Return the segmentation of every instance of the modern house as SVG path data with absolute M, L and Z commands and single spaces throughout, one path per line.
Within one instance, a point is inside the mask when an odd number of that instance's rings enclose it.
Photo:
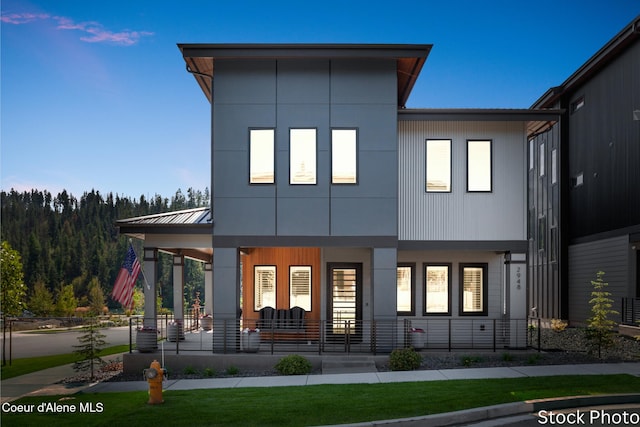
M 384 353 L 407 344 L 412 334 L 426 332 L 416 346 L 428 348 L 525 347 L 528 310 L 527 292 L 528 212 L 529 136 L 556 132 L 560 111 L 554 106 L 529 109 L 407 109 L 406 102 L 430 51 L 432 45 L 218 44 L 179 44 L 186 65 L 211 104 L 211 145 L 212 207 L 118 221 L 121 233 L 145 239 L 145 268 L 150 289 L 145 289 L 145 323 L 156 325 L 154 268 L 158 250 L 174 255 L 174 292 L 181 295 L 182 267 L 185 256 L 206 262 L 205 311 L 215 319 L 211 336 L 213 352 L 238 352 L 240 328 L 261 327 L 271 342 L 300 339 L 280 323 L 303 313 L 302 341 L 319 345 Z M 176 297 L 176 317 L 184 316 L 181 300 Z
M 595 280 L 597 271 L 605 271 L 604 280 L 609 283 L 608 289 L 616 303 L 615 309 L 621 312 L 623 321 L 634 323 L 640 319 L 640 16 L 635 19 L 559 86 L 551 88 L 533 104 L 532 109 L 559 109 L 564 112 L 556 124 L 531 136 L 529 143 L 528 183 L 529 237 L 529 303 L 533 315 L 548 319 L 567 319 L 574 324 L 582 324 L 590 316 L 591 280 Z

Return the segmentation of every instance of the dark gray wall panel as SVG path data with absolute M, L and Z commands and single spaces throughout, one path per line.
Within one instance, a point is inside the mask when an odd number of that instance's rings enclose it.
M 214 104 L 242 104 L 273 103 L 276 98 L 276 60 L 222 60 L 218 59 L 216 65 L 214 87 Z
M 329 235 L 329 207 L 328 198 L 309 198 L 301 197 L 289 198 L 279 197 L 277 201 L 278 218 L 277 227 L 277 235 Z
M 329 89 L 330 85 L 330 61 L 326 59 L 308 59 L 303 61 L 282 59 L 278 61 L 277 71 L 278 75 L 277 100 L 279 104 L 328 104 L 330 101 L 329 97 L 330 93 Z
M 215 138 L 215 150 L 243 150 L 248 152 L 249 142 L 249 128 L 276 128 L 276 117 L 275 104 L 268 105 L 262 104 L 240 104 L 238 105 L 227 105 L 221 106 L 215 109 L 215 120 L 214 124 Z
M 395 236 L 397 233 L 397 205 L 395 199 L 377 198 L 341 198 L 337 199 L 332 199 L 331 208 L 331 235 L 388 235 Z
M 276 231 L 275 226 L 275 214 L 276 210 L 274 198 L 217 198 L 213 229 L 214 239 L 216 234 L 227 235 L 274 235 Z
M 367 104 L 390 103 L 397 105 L 396 64 L 394 60 L 341 59 L 332 61 L 331 73 L 332 77 L 331 92 L 331 101 L 335 104 L 345 104 L 360 103 Z

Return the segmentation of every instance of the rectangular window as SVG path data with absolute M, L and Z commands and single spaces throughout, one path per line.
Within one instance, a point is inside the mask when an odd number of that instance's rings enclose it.
M 557 150 L 553 149 L 551 153 L 551 178 L 552 184 L 558 183 L 557 182 Z
M 316 129 L 290 129 L 290 184 L 316 184 Z
M 332 129 L 332 184 L 357 184 L 357 133 L 355 129 Z
M 426 147 L 425 151 L 426 155 L 426 192 L 451 192 L 451 140 L 426 140 Z
M 530 170 L 534 169 L 535 165 L 535 142 L 532 138 L 529 142 L 529 168 Z
M 546 250 L 547 224 L 546 218 L 547 217 L 543 216 L 538 218 L 538 250 L 542 251 Z
M 250 153 L 250 175 L 249 179 L 251 184 L 271 184 L 275 182 L 274 163 L 274 129 L 252 129 L 250 132 L 250 145 L 249 149 Z
M 467 192 L 492 192 L 492 140 L 467 140 Z
M 414 296 L 414 272 L 415 266 L 411 264 L 400 264 L 397 268 L 397 315 L 414 315 L 415 311 Z
M 446 315 L 450 314 L 450 264 L 442 264 L 436 265 L 429 264 L 425 266 L 425 314 L 439 314 Z
M 311 266 L 290 266 L 290 278 L 289 282 L 290 296 L 290 308 L 297 306 L 302 308 L 306 311 L 311 311 Z
M 487 276 L 488 264 L 460 264 L 460 279 L 461 283 L 460 296 L 460 315 L 487 315 L 487 292 L 488 284 Z
M 276 308 L 276 266 L 254 266 L 254 310 L 258 311 L 265 307 L 271 307 Z
M 539 176 L 542 177 L 545 175 L 545 144 L 541 143 L 539 147 L 539 163 L 540 161 L 539 168 Z
M 579 110 L 585 105 L 585 101 L 584 96 L 582 96 L 577 99 L 571 103 L 571 108 L 570 106 L 571 115 Z

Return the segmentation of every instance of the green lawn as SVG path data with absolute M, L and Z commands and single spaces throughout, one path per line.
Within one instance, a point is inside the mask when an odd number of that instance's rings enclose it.
M 579 376 L 443 381 L 381 384 L 329 385 L 288 387 L 195 390 L 187 391 L 165 391 L 163 405 L 147 405 L 148 392 L 89 394 L 78 394 L 67 397 L 32 397 L 19 399 L 14 404 L 33 404 L 36 412 L 39 404 L 50 402 L 76 409 L 76 413 L 60 413 L 2 414 L 2 425 L 93 426 L 127 425 L 132 426 L 295 426 L 349 423 L 424 415 L 525 400 L 565 396 L 639 392 L 640 378 L 628 375 L 594 376 Z M 94 412 L 80 412 L 81 408 L 87 410 L 90 404 Z
M 64 354 L 26 358 L 14 359 L 10 365 L 3 366 L 0 373 L 2 380 L 11 378 L 45 369 L 67 364 L 73 363 L 79 360 L 80 356 L 76 354 L 71 353 L 69 354 Z M 113 354 L 123 353 L 129 351 L 129 345 L 119 345 L 106 348 L 100 353 L 101 357 Z

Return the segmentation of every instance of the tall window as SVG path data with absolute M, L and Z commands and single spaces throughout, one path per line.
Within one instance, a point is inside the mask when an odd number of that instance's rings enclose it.
M 397 268 L 397 314 L 402 315 L 414 315 L 415 308 L 414 303 L 414 266 L 411 264 L 400 264 Z
M 258 311 L 265 307 L 271 307 L 276 308 L 276 266 L 254 266 L 254 310 Z
M 487 279 L 487 264 L 460 264 L 460 279 L 461 283 L 460 296 L 460 315 L 487 315 L 487 290 L 488 286 Z
M 426 140 L 426 192 L 451 192 L 451 140 Z
M 290 296 L 290 308 L 297 306 L 302 308 L 306 311 L 311 311 L 311 266 L 290 266 L 290 278 L 289 282 Z
M 539 176 L 542 177 L 546 174 L 545 168 L 546 164 L 545 163 L 545 143 L 541 143 L 539 147 Z
M 249 179 L 251 184 L 271 184 L 275 182 L 274 163 L 274 129 L 252 129 L 250 132 L 250 164 Z
M 551 178 L 552 184 L 558 183 L 557 182 L 557 150 L 553 149 L 551 153 Z
M 353 184 L 357 183 L 357 133 L 355 129 L 332 129 L 332 184 Z
M 492 144 L 491 140 L 467 140 L 467 192 L 492 192 Z
M 425 265 L 425 314 L 450 314 L 450 301 L 449 297 L 450 289 L 450 264 L 442 264 L 440 265 Z
M 290 184 L 316 184 L 316 129 L 290 129 Z

